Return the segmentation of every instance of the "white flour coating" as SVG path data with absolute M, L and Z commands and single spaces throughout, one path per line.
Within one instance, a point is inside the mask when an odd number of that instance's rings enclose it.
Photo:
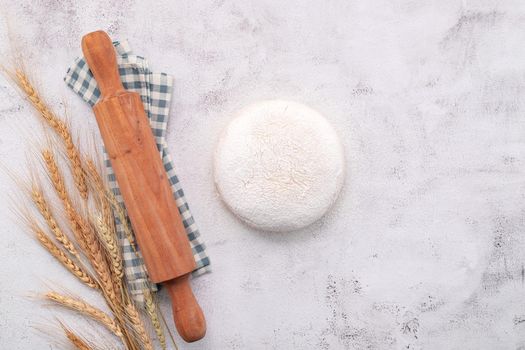
M 280 100 L 272 100 L 258 103 L 245 108 L 227 127 L 220 138 L 215 155 L 215 180 L 218 190 L 227 206 L 239 217 L 250 225 L 268 231 L 292 231 L 308 225 L 319 219 L 330 207 L 336 199 L 344 181 L 344 152 L 340 141 L 335 131 L 325 118 L 311 108 L 298 103 Z

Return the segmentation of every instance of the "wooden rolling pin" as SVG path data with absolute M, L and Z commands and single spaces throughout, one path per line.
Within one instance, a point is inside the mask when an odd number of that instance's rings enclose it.
M 156 283 L 163 283 L 167 289 L 171 298 L 176 328 L 183 339 L 188 342 L 199 340 L 206 334 L 206 324 L 204 315 L 193 294 L 189 281 L 190 274 L 196 267 L 191 248 L 158 150 L 139 94 L 125 90 L 120 80 L 114 47 L 108 35 L 101 30 L 85 35 L 82 39 L 82 49 L 88 65 L 98 84 L 102 97 L 98 103 L 93 107 L 102 138 L 124 200 L 125 205 L 151 280 Z

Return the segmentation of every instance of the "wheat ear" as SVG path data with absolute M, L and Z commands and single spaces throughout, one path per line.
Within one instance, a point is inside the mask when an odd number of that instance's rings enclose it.
M 76 210 L 71 200 L 62 175 L 52 152 L 45 148 L 42 152 L 42 156 L 48 175 L 57 195 L 61 201 L 63 205 L 67 219 L 68 219 L 71 229 L 76 239 L 83 251 L 87 251 L 86 243 L 83 237 L 82 230 L 79 223 L 80 219 L 80 216 Z
M 130 302 L 125 307 L 125 313 L 128 318 L 130 326 L 143 346 L 147 350 L 153 350 L 153 346 L 150 338 L 142 320 L 134 304 Z
M 107 199 L 120 222 L 120 224 L 132 248 L 135 252 L 137 251 L 136 246 L 135 239 L 127 218 L 126 213 L 123 207 L 119 202 L 113 192 L 107 190 L 95 164 L 90 158 L 86 162 L 86 166 L 88 174 L 91 179 L 96 190 L 100 193 L 105 193 L 106 199 Z
M 94 350 L 94 348 L 78 335 L 70 329 L 68 328 L 60 322 L 59 322 L 61 327 L 70 343 L 74 346 L 75 349 L 80 350 Z
M 65 329 L 67 330 L 64 330 L 66 336 L 70 342 L 75 348 L 75 349 L 82 350 L 95 350 L 91 347 L 81 338 L 73 332 L 69 330 Z
M 110 331 L 120 339 L 123 335 L 119 325 L 107 314 L 101 310 L 82 300 L 62 295 L 58 293 L 54 292 L 49 292 L 45 294 L 46 298 L 62 306 L 78 312 L 93 319 L 97 321 L 103 325 Z
M 117 282 L 121 280 L 123 276 L 123 265 L 121 252 L 117 240 L 117 235 L 115 231 L 115 226 L 113 212 L 112 208 L 106 187 L 99 172 L 94 164 L 90 159 L 86 162 L 89 179 L 93 185 L 100 213 L 94 220 L 97 231 L 110 257 L 112 267 L 118 280 Z
M 82 198 L 87 200 L 88 194 L 88 190 L 84 171 L 81 160 L 80 153 L 74 141 L 68 126 L 63 120 L 56 116 L 49 106 L 45 103 L 23 70 L 17 69 L 15 72 L 15 81 L 28 98 L 33 106 L 44 120 L 59 136 L 62 140 L 66 149 L 66 155 L 70 162 L 75 184 Z
M 91 263 L 99 278 L 102 289 L 109 299 L 109 300 L 118 305 L 115 289 L 111 272 L 106 259 L 105 253 L 102 249 L 101 243 L 95 233 L 92 226 L 88 224 L 83 224 L 83 234 L 85 238 L 89 253 L 89 258 Z
M 41 189 L 33 182 L 31 189 L 31 197 L 34 203 L 51 231 L 54 235 L 55 239 L 62 244 L 62 245 L 67 251 L 78 259 L 80 259 L 79 254 L 74 245 L 64 232 L 61 229 L 55 219 L 51 209 L 47 202 Z
M 100 286 L 110 300 L 115 301 L 116 297 L 110 270 L 107 264 L 105 256 L 100 243 L 92 227 L 76 210 L 73 205 L 65 185 L 64 179 L 52 152 L 46 149 L 42 151 L 42 156 L 52 183 L 58 196 L 62 202 L 71 226 L 77 240 L 80 244 L 97 274 L 100 281 Z
M 31 225 L 31 226 L 37 238 L 43 247 L 69 271 L 81 281 L 91 288 L 97 289 L 98 285 L 94 278 L 80 266 L 78 265 L 67 256 L 65 252 L 60 249 L 36 224 Z
M 150 319 L 158 339 L 161 346 L 163 350 L 167 350 L 166 340 L 160 321 L 158 315 L 158 311 L 156 303 L 154 299 L 153 295 L 149 289 L 143 290 L 145 305 L 145 309 Z
M 113 208 L 122 227 L 122 229 L 126 236 L 134 252 L 136 253 L 138 252 L 135 239 L 134 234 L 127 217 L 126 212 L 122 205 L 116 201 L 113 205 Z
M 116 236 L 113 228 L 106 218 L 102 216 L 98 216 L 95 220 L 97 231 L 103 242 L 109 255 L 113 270 L 116 276 L 120 280 L 123 276 L 123 264 L 120 249 L 116 240 Z

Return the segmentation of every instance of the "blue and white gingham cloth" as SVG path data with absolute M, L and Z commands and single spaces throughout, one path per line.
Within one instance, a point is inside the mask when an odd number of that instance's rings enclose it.
M 191 245 L 197 266 L 193 273 L 194 276 L 200 275 L 208 271 L 210 262 L 206 252 L 204 243 L 199 238 L 200 234 L 188 205 L 176 174 L 167 148 L 166 135 L 173 81 L 172 77 L 164 73 L 154 73 L 150 71 L 146 60 L 142 57 L 132 54 L 128 42 L 114 42 L 117 53 L 117 60 L 122 83 L 127 90 L 134 91 L 140 94 L 147 115 L 162 159 Z M 149 282 L 145 266 L 140 252 L 136 253 L 125 234 L 122 223 L 115 216 L 117 232 L 122 250 L 125 266 L 125 273 L 130 285 L 134 300 L 142 302 L 144 288 L 155 290 L 156 286 Z M 68 86 L 92 106 L 96 104 L 100 96 L 97 84 L 84 59 L 78 57 L 72 67 L 68 70 L 64 79 Z M 106 152 L 104 152 L 105 162 L 110 186 L 120 204 L 124 204 L 113 170 Z

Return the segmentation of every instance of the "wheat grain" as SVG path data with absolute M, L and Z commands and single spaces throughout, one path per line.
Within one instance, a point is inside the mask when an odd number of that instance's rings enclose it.
M 75 349 L 82 350 L 94 350 L 93 348 L 89 346 L 86 342 L 70 330 L 64 330 L 66 336 L 71 343 L 75 348 Z
M 145 305 L 145 309 L 150 319 L 160 344 L 163 350 L 167 350 L 166 340 L 160 321 L 158 315 L 158 311 L 156 303 L 154 299 L 153 295 L 149 289 L 145 289 L 143 290 Z
M 87 159 L 86 162 L 86 167 L 87 173 L 94 186 L 98 191 L 102 192 L 102 191 L 106 192 L 106 187 L 98 169 L 95 163 L 92 159 Z
M 115 231 L 114 218 L 112 208 L 107 190 L 101 176 L 94 163 L 90 158 L 87 162 L 87 167 L 89 178 L 92 181 L 100 213 L 94 220 L 97 231 L 109 254 L 113 269 L 119 281 L 123 276 L 123 267 L 121 251 L 117 241 L 117 236 Z
M 65 213 L 70 225 L 70 227 L 78 243 L 84 252 L 88 249 L 82 232 L 82 228 L 79 222 L 81 219 L 72 202 L 68 193 L 63 177 L 53 154 L 50 150 L 44 149 L 41 153 L 48 175 L 57 195 L 61 201 L 63 205 Z
M 31 197 L 34 203 L 50 229 L 54 235 L 55 239 L 60 242 L 67 251 L 78 259 L 80 259 L 79 254 L 77 250 L 74 245 L 69 238 L 61 229 L 55 219 L 51 209 L 46 200 L 43 193 L 39 187 L 34 182 L 31 188 Z
M 130 244 L 134 252 L 136 253 L 138 252 L 137 248 L 134 234 L 124 208 L 117 202 L 114 207 L 114 211 L 117 213 L 117 217 L 121 226 L 121 228 Z
M 137 253 L 135 238 L 127 217 L 125 210 L 118 200 L 113 192 L 107 190 L 95 164 L 91 159 L 87 159 L 86 164 L 87 172 L 94 185 L 96 189 L 99 193 L 105 193 L 106 198 L 113 210 L 120 223 L 122 231 L 124 232 L 133 250 Z
M 48 150 L 44 150 L 42 154 L 49 176 L 57 194 L 62 202 L 71 227 L 75 235 L 75 237 L 96 273 L 99 281 L 99 286 L 108 305 L 118 318 L 119 310 L 123 308 L 121 300 L 117 296 L 116 290 L 121 292 L 120 283 L 115 283 L 116 278 L 113 276 L 107 260 L 106 254 L 96 233 L 92 225 L 80 215 L 73 205 L 64 182 L 63 177 L 52 152 Z
M 67 338 L 74 347 L 79 350 L 93 350 L 95 349 L 88 344 L 88 343 L 75 333 L 71 330 L 62 325 L 61 325 L 64 332 Z
M 56 116 L 49 106 L 45 103 L 23 70 L 19 69 L 15 70 L 15 81 L 20 88 L 26 95 L 33 106 L 44 120 L 56 133 L 62 140 L 66 150 L 66 154 L 72 170 L 75 184 L 82 198 L 87 200 L 88 194 L 88 190 L 85 175 L 80 156 L 80 152 L 73 139 L 68 125 L 63 120 Z
M 153 346 L 151 340 L 139 314 L 134 304 L 131 302 L 125 305 L 125 313 L 128 319 L 130 325 L 132 329 L 140 341 L 142 346 L 147 350 L 153 350 Z
M 121 254 L 120 249 L 116 240 L 116 236 L 114 230 L 114 226 L 112 227 L 106 218 L 102 216 L 98 216 L 95 220 L 98 233 L 104 243 L 109 255 L 113 270 L 116 276 L 120 280 L 123 276 L 123 267 L 122 258 Z
M 90 262 L 99 277 L 101 287 L 104 293 L 108 297 L 110 301 L 118 305 L 118 302 L 115 291 L 115 287 L 113 283 L 114 279 L 112 277 L 108 263 L 100 242 L 94 231 L 92 225 L 87 224 L 83 226 L 83 232 L 88 250 Z
M 64 179 L 52 152 L 49 150 L 45 149 L 41 152 L 52 183 L 58 196 L 62 202 L 72 230 L 77 241 L 90 261 L 91 264 L 96 272 L 100 282 L 100 286 L 103 291 L 112 301 L 116 300 L 115 292 L 110 270 L 103 250 L 101 244 L 92 227 L 78 212 L 73 205 L 65 184 Z
M 117 337 L 122 338 L 123 334 L 119 325 L 107 314 L 101 310 L 84 301 L 80 299 L 70 297 L 62 295 L 56 292 L 49 292 L 45 294 L 46 298 L 60 305 L 70 309 L 76 311 L 97 321 L 103 325 Z
M 85 269 L 78 265 L 73 261 L 55 244 L 53 242 L 36 224 L 32 224 L 32 228 L 36 236 L 39 241 L 48 251 L 55 258 L 69 271 L 81 281 L 88 286 L 92 288 L 98 289 L 98 284 L 95 280 Z

